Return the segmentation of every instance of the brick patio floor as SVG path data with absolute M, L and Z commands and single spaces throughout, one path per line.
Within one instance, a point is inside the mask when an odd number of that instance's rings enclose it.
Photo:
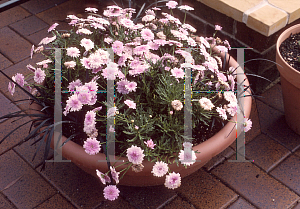
M 253 100 L 251 116 L 253 127 L 246 135 L 246 158 L 252 162 L 235 163 L 227 161 L 235 158 L 235 145 L 233 144 L 192 175 L 182 179 L 182 186 L 175 190 L 169 190 L 163 186 L 149 187 L 142 188 L 119 186 L 121 192 L 119 199 L 113 202 L 105 200 L 102 193 L 103 187 L 98 179 L 90 176 L 71 163 L 47 163 L 45 171 L 41 172 L 39 163 L 43 156 L 39 154 L 33 162 L 31 159 L 36 147 L 21 141 L 28 131 L 29 125 L 20 128 L 4 142 L 0 146 L 0 207 L 5 209 L 14 208 L 53 208 L 57 209 L 76 208 L 136 208 L 140 209 L 149 208 L 163 208 L 167 209 L 180 208 L 199 208 L 210 209 L 224 208 L 233 209 L 240 208 L 244 209 L 257 208 L 269 209 L 300 208 L 300 159 L 300 137 L 290 130 L 285 121 L 280 82 Z M 47 36 L 47 28 L 56 21 L 63 27 L 67 25 L 65 18 L 67 14 L 78 14 L 83 13 L 85 7 L 94 5 L 86 1 L 70 0 L 32 0 L 0 14 L 0 68 L 11 77 L 18 72 L 27 73 L 25 66 L 41 60 L 37 55 L 32 61 L 29 54 L 32 44 L 37 44 L 43 37 Z M 0 74 L 0 116 L 24 108 L 28 105 L 23 104 L 18 107 L 11 103 L 12 98 L 7 89 L 8 80 Z M 0 139 L 29 118 L 20 121 L 4 120 L 0 121 Z M 13 99 L 27 98 L 21 92 L 17 90 Z

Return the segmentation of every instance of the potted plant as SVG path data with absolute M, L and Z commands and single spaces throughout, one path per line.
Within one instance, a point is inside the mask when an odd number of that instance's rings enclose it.
M 2 117 L 31 117 L 34 127 L 25 140 L 38 136 L 34 143 L 46 143 L 45 158 L 48 154 L 50 146 L 84 170 L 99 178 L 103 184 L 111 183 L 138 186 L 145 186 L 163 184 L 172 190 L 180 186 L 181 178 L 197 170 L 213 157 L 228 147 L 236 138 L 236 134 L 250 129 L 252 123 L 249 119 L 252 101 L 246 76 L 235 60 L 228 55 L 230 44 L 215 37 L 217 32 L 221 27 L 217 26 L 213 37 L 206 38 L 193 35 L 196 31 L 194 27 L 172 16 L 172 9 L 191 10 L 189 6 L 177 6 L 177 1 L 166 2 L 171 14 L 160 12 L 160 8 L 154 7 L 148 10 L 138 23 L 140 12 L 133 18 L 136 12 L 132 8 L 123 9 L 117 6 L 108 6 L 102 15 L 98 15 L 96 8 L 87 8 L 88 18 L 79 18 L 73 15 L 68 16 L 73 29 L 69 31 L 56 31 L 56 23 L 47 30 L 54 36 L 43 38 L 38 47 L 32 46 L 31 56 L 35 53 L 42 53 L 47 57 L 35 66 L 27 65 L 34 77 L 34 84 L 26 83 L 23 75 L 17 74 L 11 78 L 8 87 L 12 95 L 17 87 L 22 88 L 25 93 L 29 95 L 32 101 L 30 112 L 24 115 L 22 111 Z M 54 96 L 57 89 L 54 85 L 56 73 L 54 60 L 59 58 L 55 52 L 57 48 L 65 48 L 61 52 L 61 90 L 61 102 Z M 104 198 L 111 200 L 117 199 L 118 191 L 116 185 L 107 185 L 104 190 Z M 57 146 L 54 137 L 55 129 L 62 124 L 61 146 Z M 55 111 L 61 111 L 62 120 L 54 123 Z M 237 114 L 242 114 L 242 121 L 237 120 Z M 54 50 L 44 50 L 45 44 Z M 242 99 L 245 105 L 240 105 Z M 114 152 L 108 152 L 112 147 Z M 190 120 L 185 121 L 189 116 Z
M 282 33 L 279 37 L 276 44 L 276 57 L 277 67 L 280 73 L 283 98 L 285 116 L 287 123 L 292 130 L 298 134 L 300 134 L 300 79 L 300 34 L 300 23 L 289 28 Z

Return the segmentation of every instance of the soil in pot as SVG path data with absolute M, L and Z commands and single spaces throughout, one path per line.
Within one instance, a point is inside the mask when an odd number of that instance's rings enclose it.
M 289 38 L 282 42 L 281 46 L 279 48 L 281 55 L 286 62 L 292 67 L 300 72 L 300 33 L 295 33 L 297 34 L 291 34 Z

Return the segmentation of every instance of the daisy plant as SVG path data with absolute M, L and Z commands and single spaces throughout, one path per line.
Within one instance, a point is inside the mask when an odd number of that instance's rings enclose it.
M 151 173 L 158 178 L 165 178 L 165 186 L 170 189 L 177 189 L 181 183 L 181 175 L 170 170 L 169 164 L 174 163 L 190 166 L 196 162 L 196 156 L 191 147 L 200 143 L 214 135 L 240 110 L 236 93 L 236 70 L 220 59 L 219 52 L 227 53 L 230 48 L 228 41 L 223 41 L 216 37 L 217 31 L 222 30 L 222 26 L 216 26 L 214 35 L 208 38 L 200 37 L 196 40 L 196 29 L 185 22 L 186 16 L 183 22 L 171 14 L 177 9 L 184 11 L 194 10 L 189 6 L 185 5 L 179 6 L 176 1 L 168 1 L 165 6 L 171 13 L 162 12 L 161 7 L 153 7 L 146 10 L 144 15 L 140 19 L 133 8 L 124 9 L 118 6 L 108 6 L 101 16 L 96 8 L 86 8 L 87 16 L 83 18 L 68 14 L 67 18 L 72 29 L 67 31 L 60 31 L 56 29 L 57 23 L 53 24 L 48 31 L 51 35 L 41 40 L 38 46 L 32 46 L 31 57 L 37 53 L 42 53 L 46 58 L 34 66 L 26 66 L 32 73 L 34 83 L 25 82 L 23 74 L 18 73 L 11 78 L 8 87 L 10 94 L 14 94 L 16 86 L 21 88 L 31 95 L 31 99 L 43 106 L 41 112 L 49 111 L 47 117 L 40 114 L 35 115 L 38 119 L 34 120 L 36 128 L 47 127 L 46 132 L 51 133 L 54 121 L 52 116 L 54 111 L 55 54 L 53 49 L 60 48 L 62 57 L 61 61 L 62 115 L 62 126 L 63 134 L 68 138 L 66 142 L 71 140 L 83 146 L 87 154 L 94 155 L 100 152 L 106 153 L 107 141 L 107 131 L 114 134 L 115 140 L 115 156 L 126 157 L 128 168 L 123 171 L 117 172 L 115 167 L 109 163 L 109 172 L 103 174 L 100 170 L 95 171 L 103 184 L 118 184 L 121 179 L 118 175 L 131 167 L 136 173 L 143 169 L 143 161 L 147 160 L 155 163 Z M 191 104 L 191 113 L 192 117 L 191 126 L 193 130 L 192 136 L 188 138 L 184 136 L 184 106 L 188 67 L 190 70 L 191 89 L 192 95 Z M 115 200 L 119 194 L 118 188 L 114 185 L 107 185 L 104 190 L 104 197 L 109 200 Z M 114 82 L 114 96 L 112 100 L 107 100 L 108 82 Z M 244 124 L 239 124 L 246 131 L 250 130 L 252 123 L 247 117 Z M 38 134 L 36 129 L 27 139 Z M 115 122 L 108 126 L 108 119 Z

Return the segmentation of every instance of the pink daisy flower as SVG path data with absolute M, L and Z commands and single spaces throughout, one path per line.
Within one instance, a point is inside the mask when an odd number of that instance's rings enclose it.
M 36 68 L 29 64 L 26 66 L 27 69 L 33 72 L 35 72 Z
M 223 93 L 225 100 L 226 100 L 231 103 L 237 103 L 237 99 L 235 93 L 232 91 L 226 91 Z
M 135 82 L 131 82 L 127 84 L 126 83 L 125 88 L 130 92 L 134 91 L 135 92 L 137 87 L 137 83 Z
M 108 118 L 115 115 L 117 110 L 117 108 L 116 107 L 112 107 L 108 109 L 107 114 L 107 118 Z
M 75 81 L 70 82 L 68 87 L 69 91 L 74 91 L 76 87 L 83 85 L 82 84 L 80 80 L 78 79 Z
M 152 139 L 149 140 L 145 142 L 144 140 L 144 142 L 147 146 L 148 147 L 152 149 L 154 149 L 154 148 L 156 144 L 155 145 L 153 141 L 152 140 Z
M 32 59 L 34 51 L 34 45 L 32 45 L 30 56 L 31 58 Z
M 118 188 L 114 185 L 109 185 L 105 187 L 103 191 L 104 198 L 109 200 L 112 201 L 118 198 L 120 192 Z
M 123 27 L 131 28 L 135 25 L 134 24 L 132 20 L 126 18 L 122 18 L 120 21 L 121 25 L 125 26 Z
M 83 66 L 87 69 L 91 69 L 92 67 L 90 65 L 90 59 L 85 57 L 80 60 L 80 61 Z
M 185 72 L 180 68 L 175 68 L 171 70 L 172 76 L 174 76 L 176 78 L 184 78 L 185 74 Z
M 108 43 L 109 44 L 113 42 L 113 39 L 112 39 L 108 37 L 109 38 L 104 38 L 104 42 Z
M 134 101 L 129 100 L 125 100 L 124 102 L 127 106 L 128 105 L 129 108 L 136 109 L 136 103 L 132 102 Z
M 242 124 L 242 129 L 244 129 L 244 132 L 247 132 L 251 129 L 252 125 L 252 121 L 250 119 L 246 118 L 244 120 L 244 124 Z
M 231 103 L 227 105 L 227 109 L 226 109 L 228 113 L 232 116 L 234 116 L 237 112 L 238 110 L 237 103 L 231 102 L 233 103 Z
M 142 29 L 141 34 L 141 36 L 144 40 L 149 41 L 153 40 L 154 39 L 154 35 L 150 29 Z
M 114 53 L 118 55 L 119 56 L 121 56 L 123 51 L 123 43 L 122 42 L 117 40 L 118 41 L 113 42 L 112 46 Z
M 93 111 L 88 111 L 85 116 L 84 125 L 87 126 L 94 126 L 96 122 L 95 123 L 96 119 L 96 113 Z
M 88 51 L 92 49 L 93 47 L 94 49 L 94 42 L 89 39 L 84 38 L 80 41 L 80 45 L 84 47 L 86 51 Z
M 100 142 L 95 139 L 97 138 L 88 138 L 84 143 L 83 148 L 84 148 L 86 153 L 90 155 L 93 155 L 98 154 L 101 149 L 101 147 Z
M 15 84 L 11 82 L 9 82 L 8 87 L 8 89 L 11 95 L 13 96 L 13 95 L 15 91 Z
M 42 68 L 37 68 L 35 72 L 34 79 L 35 82 L 39 84 L 41 84 L 44 80 L 46 76 L 45 72 L 42 70 L 40 69 Z
M 91 35 L 92 33 L 89 29 L 83 28 L 81 28 L 77 30 L 76 33 L 76 34 L 80 34 Z
M 65 62 L 64 64 L 66 68 L 67 66 L 67 69 L 74 69 L 76 65 L 76 62 L 74 61 L 68 61 L 70 62 Z
M 108 63 L 106 68 L 102 70 L 104 71 L 101 74 L 103 77 L 109 80 L 115 80 L 117 75 L 118 75 L 118 64 L 112 62 Z
M 181 178 L 179 173 L 177 173 L 173 172 L 166 176 L 165 184 L 164 184 L 167 188 L 171 189 L 175 189 L 179 187 L 180 187 L 181 183 Z
M 107 183 L 110 183 L 111 181 L 110 177 L 106 174 L 103 173 L 96 169 L 96 173 L 99 178 L 104 185 Z
M 17 73 L 16 75 L 12 77 L 13 80 L 22 87 L 23 87 L 25 83 L 24 78 L 25 77 L 21 74 Z
M 42 44 L 46 45 L 52 42 L 56 39 L 56 36 L 54 36 L 50 38 L 48 37 L 47 37 L 41 40 L 39 44 L 37 45 L 42 45 Z
M 149 22 L 155 19 L 155 16 L 150 14 L 149 15 L 145 15 L 142 19 L 143 22 Z
M 80 56 L 80 50 L 78 48 L 74 47 L 70 47 L 66 49 L 67 51 L 67 55 L 71 57 L 75 58 Z
M 219 114 L 220 117 L 224 119 L 222 120 L 227 120 L 227 117 L 225 109 L 218 107 L 216 108 L 218 109 L 216 109 Z
M 183 10 L 190 11 L 195 9 L 187 5 L 181 5 L 183 6 L 179 6 L 178 9 Z
M 134 164 L 142 164 L 142 163 L 144 156 L 143 152 L 144 152 L 141 148 L 133 145 L 131 147 L 127 149 L 127 155 L 129 162 L 130 162 Z
M 102 106 L 100 107 L 95 108 L 91 111 L 96 112 L 102 110 Z
M 169 9 L 175 9 L 178 4 L 176 1 L 170 1 L 166 3 L 166 5 L 168 8 Z
M 181 101 L 177 100 L 173 100 L 171 103 L 172 106 L 175 110 L 180 111 L 183 107 L 183 103 L 182 105 Z
M 129 92 L 129 91 L 126 86 L 130 83 L 126 80 L 122 80 L 118 82 L 117 83 L 117 91 L 122 94 L 128 94 Z
M 59 24 L 58 23 L 54 23 L 53 25 L 49 27 L 48 32 L 50 32 L 56 28 Z
M 76 92 L 78 95 L 78 100 L 83 104 L 88 104 L 90 101 L 92 96 L 89 91 L 89 89 L 85 86 L 79 86 L 81 87 L 76 87 Z
M 78 98 L 77 94 L 73 94 L 75 95 L 70 96 L 68 100 L 67 101 L 67 105 L 70 107 L 70 111 L 77 111 L 81 110 L 82 106 L 83 106 L 81 102 L 78 99 Z
M 188 142 L 184 142 L 183 145 L 184 149 L 185 148 L 191 149 L 193 145 L 192 143 Z
M 97 13 L 98 9 L 89 7 L 85 9 L 86 12 L 90 12 Z
M 119 182 L 119 176 L 120 172 L 116 172 L 115 168 L 111 166 L 110 165 L 110 169 L 112 177 L 115 181 L 117 185 Z
M 149 50 L 149 46 L 147 45 L 143 45 L 139 46 L 138 45 L 135 49 L 134 47 L 133 53 L 134 51 L 134 54 L 138 55 L 142 55 L 143 53 L 147 53 Z
M 185 148 L 185 149 L 180 151 L 179 156 L 179 162 L 180 160 L 182 164 L 189 166 L 195 163 L 196 157 L 195 152 L 191 149 Z
M 217 31 L 222 30 L 222 27 L 218 25 L 215 25 L 215 30 Z
M 160 161 L 162 162 L 156 162 L 155 165 L 154 164 L 152 171 L 150 172 L 154 174 L 153 175 L 157 177 L 161 177 L 165 175 L 168 171 L 168 165 L 164 162 Z

